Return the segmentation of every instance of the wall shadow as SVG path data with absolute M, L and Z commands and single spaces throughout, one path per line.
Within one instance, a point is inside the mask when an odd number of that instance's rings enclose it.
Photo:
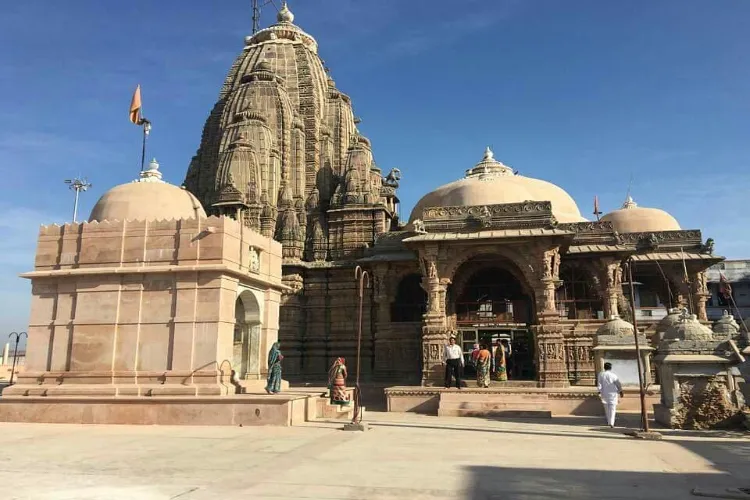
M 465 470 L 469 481 L 465 496 L 466 500 L 501 500 L 581 499 L 629 499 L 662 500 L 700 498 L 691 494 L 694 489 L 714 492 L 750 485 L 750 481 L 736 475 L 731 478 L 724 474 L 708 473 L 680 473 L 615 471 L 560 469 L 542 469 L 484 466 L 466 466 Z M 603 453 L 602 459 L 617 462 L 617 456 L 607 456 Z M 710 443 L 703 443 L 701 448 L 709 449 L 716 446 Z M 632 464 L 622 463 L 622 468 L 628 468 Z M 720 450 L 714 449 L 709 455 Z

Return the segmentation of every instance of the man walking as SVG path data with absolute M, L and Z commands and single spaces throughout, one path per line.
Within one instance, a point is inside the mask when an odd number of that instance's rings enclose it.
M 461 370 L 464 365 L 464 358 L 460 346 L 456 345 L 456 340 L 454 336 L 451 336 L 449 340 L 449 344 L 445 346 L 444 353 L 444 360 L 446 365 L 445 372 L 445 387 L 449 388 L 451 384 L 451 376 L 455 377 L 456 385 L 457 389 L 461 389 Z
M 608 425 L 612 428 L 614 428 L 616 413 L 616 409 L 618 402 L 618 396 L 623 398 L 623 392 L 621 384 L 616 374 L 611 371 L 612 367 L 611 363 L 607 362 L 604 365 L 604 370 L 598 374 L 597 387 L 603 404 Z

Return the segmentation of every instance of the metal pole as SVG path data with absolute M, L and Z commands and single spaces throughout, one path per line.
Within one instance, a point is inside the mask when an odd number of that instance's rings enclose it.
M 645 387 L 643 378 L 641 358 L 641 353 L 639 344 L 637 323 L 634 294 L 634 290 L 632 270 L 633 261 L 631 256 L 628 262 L 628 273 L 630 292 L 630 302 L 632 313 L 634 333 L 636 353 L 639 384 L 642 430 L 645 432 L 649 432 L 649 426 L 645 398 Z
M 361 354 L 362 321 L 363 317 L 363 300 L 365 283 L 369 284 L 369 273 L 362 270 L 361 266 L 356 266 L 355 271 L 355 279 L 358 284 L 358 296 L 359 302 L 358 307 L 359 311 L 358 316 L 358 329 L 357 352 L 357 361 L 355 387 L 355 405 L 352 423 L 355 424 L 361 422 L 361 407 L 360 386 L 359 382 L 360 378 Z
M 74 203 L 73 220 L 74 223 L 77 222 L 77 208 L 78 210 L 79 195 L 80 191 L 76 186 L 75 191 L 75 199 Z
M 14 356 L 9 385 L 13 385 L 15 369 L 17 361 L 18 345 L 19 344 L 21 335 L 26 335 L 27 339 L 29 335 L 25 332 L 16 333 L 18 332 L 11 332 L 8 338 L 12 338 L 15 334 L 15 339 Z
M 141 168 L 141 172 L 143 172 L 145 167 L 146 140 L 148 134 L 147 129 L 149 121 L 143 120 L 142 121 L 143 132 L 142 145 Z

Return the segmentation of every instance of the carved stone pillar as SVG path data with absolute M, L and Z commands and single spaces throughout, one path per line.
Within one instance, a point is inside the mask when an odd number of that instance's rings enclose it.
M 444 363 L 442 357 L 444 347 L 447 343 L 448 339 L 445 310 L 445 296 L 449 280 L 445 279 L 441 280 L 438 274 L 437 248 L 429 248 L 421 252 L 421 264 L 423 277 L 422 286 L 427 294 L 427 311 L 423 318 L 422 339 L 422 385 L 435 385 L 440 384 L 444 376 Z
M 605 320 L 615 315 L 620 315 L 618 304 L 622 295 L 622 274 L 623 270 L 619 259 L 611 258 L 602 258 L 600 267 L 602 275 L 601 285 L 603 286 L 602 295 Z
M 692 293 L 695 304 L 695 309 L 694 313 L 696 314 L 699 321 L 708 321 L 706 307 L 706 303 L 710 296 L 707 285 L 707 278 L 705 270 L 691 276 Z
M 709 297 L 707 286 L 705 271 L 696 272 L 689 269 L 687 279 L 685 275 L 685 268 L 680 264 L 673 266 L 667 274 L 671 281 L 676 285 L 673 291 L 676 297 L 677 307 L 680 309 L 686 308 L 690 309 L 692 313 L 696 315 L 700 321 L 707 321 L 706 302 Z
M 536 292 L 537 314 L 538 325 L 533 326 L 536 344 L 536 354 L 539 382 L 541 387 L 569 387 L 566 362 L 563 331 L 555 302 L 555 290 L 560 284 L 559 276 L 560 260 L 559 247 L 541 251 L 538 257 L 541 265 L 533 266 L 541 272 L 537 273 L 538 281 L 535 287 Z

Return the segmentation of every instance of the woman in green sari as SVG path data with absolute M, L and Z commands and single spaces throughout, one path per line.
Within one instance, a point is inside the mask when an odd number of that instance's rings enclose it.
M 507 372 L 507 352 L 505 345 L 499 339 L 496 346 L 494 359 L 495 369 L 495 374 L 496 380 L 501 381 L 508 381 Z
M 276 394 L 280 392 L 282 376 L 281 360 L 284 360 L 280 350 L 280 343 L 276 342 L 272 346 L 269 352 L 268 359 L 268 373 L 267 384 L 265 389 L 268 394 Z
M 477 381 L 478 388 L 488 388 L 490 383 L 490 371 L 492 358 L 490 351 L 483 344 L 477 355 L 476 361 Z

